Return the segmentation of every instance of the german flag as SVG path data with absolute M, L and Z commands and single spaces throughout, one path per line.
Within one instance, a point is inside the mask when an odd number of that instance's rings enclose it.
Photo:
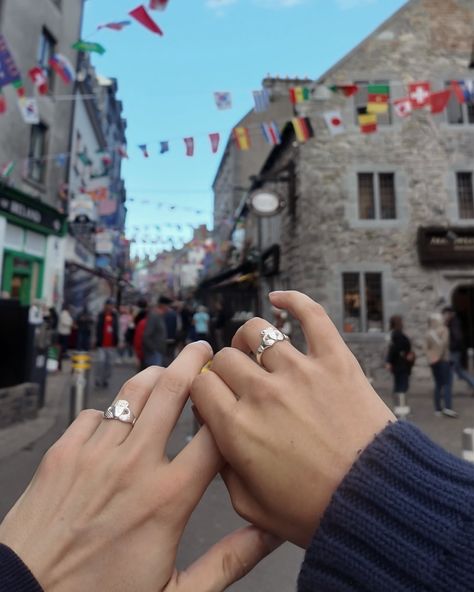
M 249 150 L 251 145 L 250 142 L 250 137 L 248 128 L 240 126 L 242 127 L 236 127 L 233 131 L 234 139 L 236 143 L 238 148 L 245 151 Z
M 367 112 L 371 114 L 383 114 L 388 112 L 389 101 L 390 95 L 390 89 L 388 85 L 368 85 L 368 97 Z
M 303 143 L 314 136 L 310 121 L 307 117 L 297 117 L 292 119 L 292 123 L 295 133 L 296 137 L 299 142 Z

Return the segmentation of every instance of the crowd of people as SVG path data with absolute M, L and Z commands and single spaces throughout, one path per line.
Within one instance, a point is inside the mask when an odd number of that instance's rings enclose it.
M 465 348 L 461 321 L 452 307 L 446 307 L 439 313 L 434 313 L 429 316 L 428 329 L 424 341 L 424 351 L 430 367 L 434 383 L 433 401 L 435 415 L 453 418 L 457 418 L 458 414 L 453 408 L 453 385 L 455 376 L 466 382 L 474 394 L 474 377 L 462 365 L 462 355 Z M 410 376 L 416 360 L 411 341 L 404 331 L 403 320 L 401 316 L 397 315 L 390 318 L 390 342 L 386 358 L 386 366 L 393 376 L 393 392 L 396 397 L 405 397 L 409 389 Z

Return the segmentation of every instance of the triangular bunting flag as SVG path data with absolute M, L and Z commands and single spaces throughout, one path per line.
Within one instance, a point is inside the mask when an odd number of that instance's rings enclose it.
M 340 111 L 332 111 L 324 113 L 324 118 L 327 126 L 330 132 L 333 136 L 341 134 L 345 132 L 345 127 L 343 122 L 342 115 Z
M 141 5 L 129 12 L 129 15 L 133 17 L 138 22 L 143 26 L 152 32 L 162 36 L 163 32 L 157 24 L 149 15 L 145 7 Z
M 160 154 L 163 154 L 169 151 L 169 142 L 167 141 L 161 141 L 160 144 Z
M 99 30 L 106 28 L 116 31 L 120 31 L 131 24 L 131 20 L 126 20 L 124 21 L 112 22 L 101 25 L 100 25 L 96 28 Z
M 186 156 L 191 157 L 194 155 L 194 139 L 191 137 L 186 137 L 188 138 L 184 138 L 184 140 L 186 148 Z
M 220 139 L 220 134 L 218 133 L 211 133 L 209 134 L 209 138 L 210 140 L 212 153 L 216 153 L 218 151 Z
M 143 144 L 138 146 L 142 152 L 145 158 L 148 158 L 149 156 L 149 154 L 147 150 L 147 145 L 145 144 Z
M 358 86 L 354 84 L 349 84 L 351 85 L 333 85 L 329 87 L 330 90 L 335 93 L 339 93 L 344 95 L 346 97 L 350 97 L 354 95 L 358 92 L 359 88 Z

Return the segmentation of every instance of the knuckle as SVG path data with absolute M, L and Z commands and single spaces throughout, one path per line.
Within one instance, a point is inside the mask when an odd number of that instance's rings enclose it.
M 74 452 L 74 447 L 64 441 L 59 440 L 45 454 L 41 463 L 42 470 L 48 473 L 56 472 L 60 468 L 68 464 L 72 459 Z
M 236 350 L 233 348 L 229 347 L 225 347 L 220 350 L 220 351 L 216 353 L 213 359 L 212 366 L 218 366 L 225 363 L 229 358 L 233 358 L 234 355 Z
M 86 421 L 99 419 L 103 417 L 103 412 L 100 411 L 95 409 L 85 409 L 80 412 L 76 421 L 82 422 Z
M 119 394 L 119 398 L 123 398 L 126 399 L 131 398 L 133 399 L 136 395 L 140 394 L 143 388 L 139 379 L 137 378 L 131 378 L 125 382 L 121 389 Z
M 184 392 L 189 389 L 189 382 L 185 376 L 176 373 L 169 371 L 171 372 L 164 373 L 159 383 L 160 390 L 163 390 L 171 395 L 180 395 Z

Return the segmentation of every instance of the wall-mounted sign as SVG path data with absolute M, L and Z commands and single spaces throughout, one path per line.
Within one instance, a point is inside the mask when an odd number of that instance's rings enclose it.
M 418 230 L 418 239 L 417 239 L 419 259 L 422 264 L 427 265 L 460 264 L 465 264 L 474 265 L 474 227 L 420 227 Z
M 36 204 L 30 203 L 30 200 L 18 200 L 9 195 L 2 195 L 0 192 L 0 212 L 13 216 L 17 219 L 43 227 L 49 233 L 53 233 L 60 234 L 63 226 L 63 215 L 51 208 L 45 206 L 39 202 Z

